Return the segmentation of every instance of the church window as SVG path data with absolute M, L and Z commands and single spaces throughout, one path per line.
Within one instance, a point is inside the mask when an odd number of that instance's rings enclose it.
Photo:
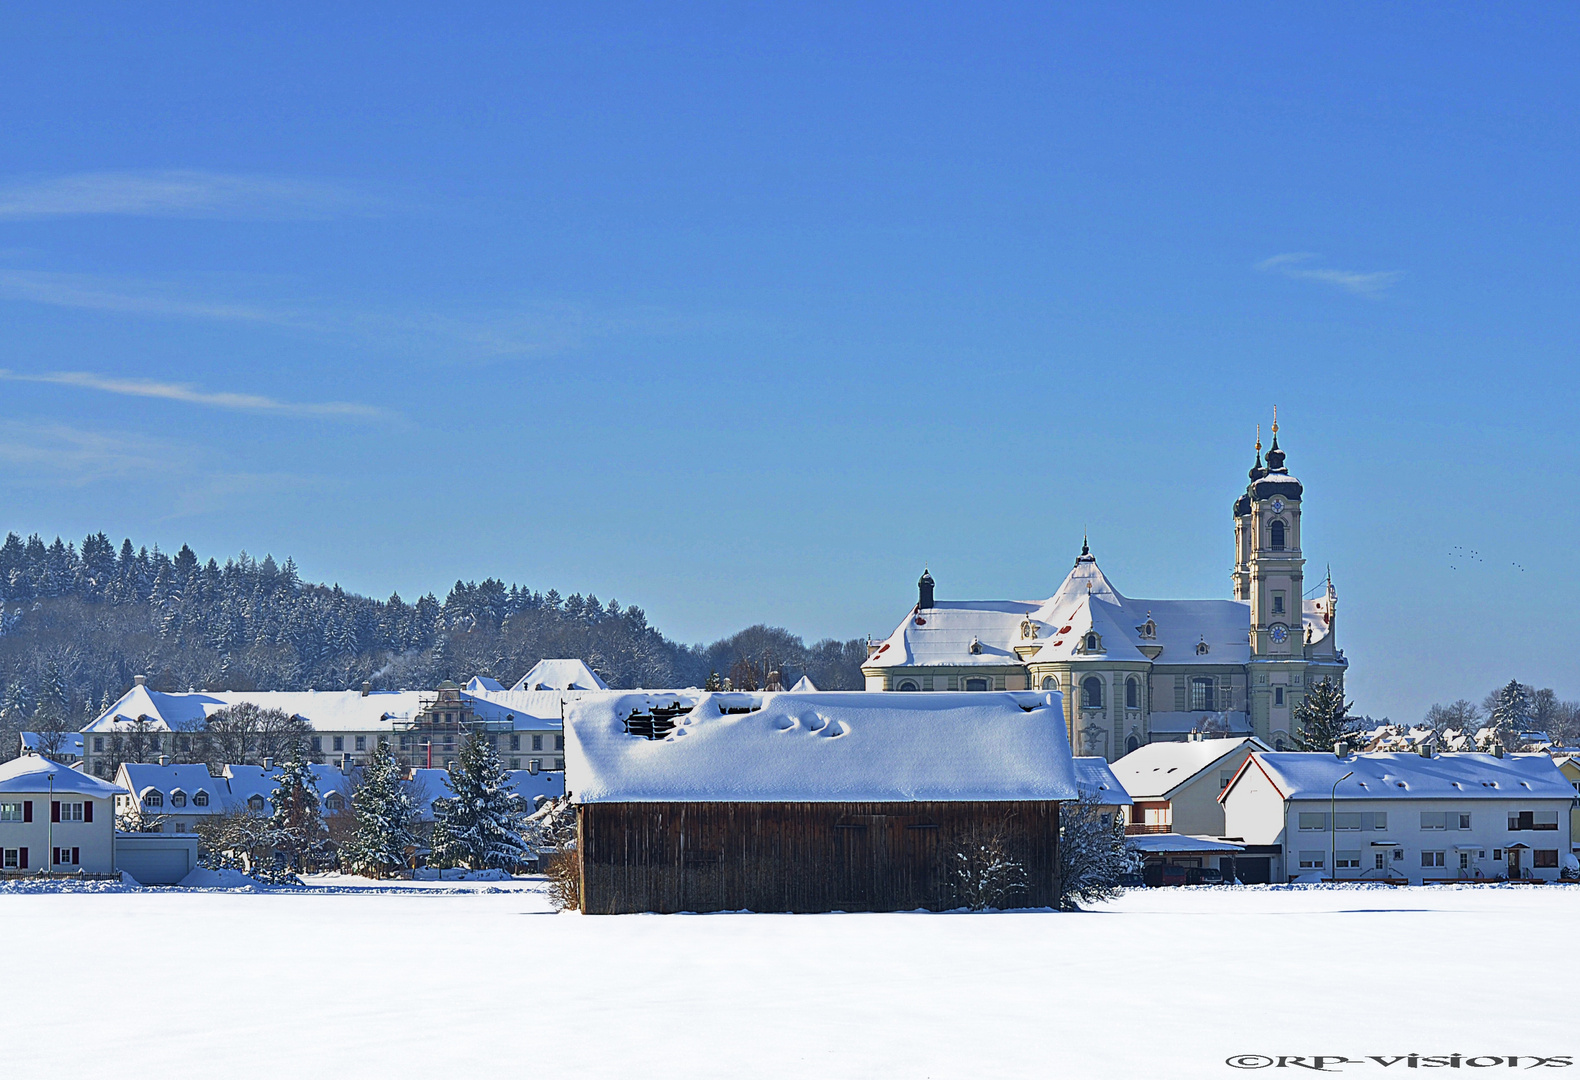
M 1139 708 L 1139 685 L 1138 680 L 1132 677 L 1127 679 L 1125 687 L 1125 703 L 1126 707 L 1132 709 Z
M 1270 545 L 1272 550 L 1281 551 L 1285 549 L 1286 533 L 1284 522 L 1276 520 L 1271 523 L 1270 530 Z
M 1284 751 L 1285 747 L 1284 739 L 1280 738 L 1275 740 L 1275 751 L 1280 752 Z
M 1285 691 L 1283 687 L 1274 687 L 1274 705 L 1281 706 L 1285 704 Z
M 1082 681 L 1082 703 L 1084 708 L 1103 708 L 1103 684 L 1101 679 L 1095 676 L 1090 676 Z
M 1135 734 L 1131 734 L 1126 741 L 1126 745 L 1127 753 L 1136 751 L 1140 745 L 1140 740 Z
M 1059 687 L 1057 676 L 1048 675 L 1043 678 L 1041 685 L 1043 690 L 1057 690 Z
M 896 688 L 900 691 L 917 691 L 919 688 L 917 682 L 910 680 L 903 680 Z
M 1211 711 L 1215 708 L 1214 699 L 1214 680 L 1210 678 L 1192 678 L 1191 683 L 1191 711 Z
M 1274 614 L 1285 614 L 1285 595 L 1283 591 L 1275 591 L 1272 595 L 1272 609 Z

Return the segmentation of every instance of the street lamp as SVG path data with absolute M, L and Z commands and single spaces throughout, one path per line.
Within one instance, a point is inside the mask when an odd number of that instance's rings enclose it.
M 1340 777 L 1335 781 L 1330 792 L 1330 809 L 1329 820 L 1330 842 L 1330 853 L 1329 868 L 1332 881 L 1337 882 L 1336 851 L 1336 822 L 1335 817 L 1336 795 L 1336 789 L 1339 783 L 1353 775 L 1353 769 Z

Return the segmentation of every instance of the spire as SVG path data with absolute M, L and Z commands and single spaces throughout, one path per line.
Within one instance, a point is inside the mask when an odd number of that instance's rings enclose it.
M 924 572 L 918 583 L 919 593 L 918 609 L 930 609 L 935 606 L 934 597 L 935 582 L 926 566 L 924 566 Z
M 1267 475 L 1267 469 L 1263 466 L 1262 455 L 1262 444 L 1260 434 L 1260 424 L 1258 424 L 1255 448 L 1255 462 L 1248 475 L 1253 482 Z
M 1272 426 L 1272 442 L 1266 457 L 1267 467 L 1270 472 L 1285 472 L 1284 464 L 1285 454 L 1279 447 L 1277 434 L 1279 427 L 1277 420 L 1277 409 L 1274 405 L 1274 418 Z
M 1087 536 L 1083 531 L 1083 544 L 1080 556 L 1076 560 L 1077 567 L 1084 562 L 1095 562 L 1095 557 L 1091 555 Z

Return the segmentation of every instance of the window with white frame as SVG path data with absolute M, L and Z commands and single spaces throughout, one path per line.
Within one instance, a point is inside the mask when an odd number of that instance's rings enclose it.
M 1298 865 L 1301 870 L 1322 870 L 1325 866 L 1326 852 L 1319 850 L 1314 851 L 1300 851 L 1298 858 Z
M 205 807 L 209 805 L 209 795 L 204 791 L 200 790 L 193 795 L 192 800 L 193 805 L 199 807 Z
M 80 802 L 59 802 L 59 822 L 80 822 L 84 820 L 84 804 Z
M 1335 870 L 1352 869 L 1360 869 L 1361 852 L 1357 850 L 1339 850 L 1335 852 L 1334 860 Z
M 1211 711 L 1215 709 L 1215 684 L 1212 678 L 1199 677 L 1191 679 L 1190 685 L 1191 701 L 1191 711 Z
M 187 796 L 182 792 L 172 792 L 171 801 L 172 807 L 184 807 L 187 802 Z
M 1421 866 L 1424 868 L 1440 868 L 1446 866 L 1446 852 L 1442 851 L 1421 851 Z
M 142 796 L 142 803 L 144 807 L 157 807 L 162 806 L 164 801 L 162 793 L 151 789 Z
M 1327 831 L 1327 813 L 1319 813 L 1301 812 L 1298 816 L 1298 830 L 1303 831 Z
M 247 804 L 249 809 L 255 812 L 264 810 L 265 801 L 260 795 L 253 795 L 248 799 Z
M 366 751 L 366 736 L 355 736 L 355 749 L 358 751 Z
M 24 809 L 22 801 L 15 802 L 0 802 L 0 822 L 24 822 Z
M 1444 812 L 1433 812 L 1421 811 L 1420 816 L 1420 827 L 1422 831 L 1441 831 L 1446 829 L 1448 815 Z
M 1360 831 L 1362 827 L 1362 814 L 1358 812 L 1336 812 L 1333 816 L 1334 823 L 1333 828 L 1335 832 L 1352 831 Z
M 0 868 L 7 869 L 18 869 L 20 849 L 3 849 L 3 856 L 0 856 Z

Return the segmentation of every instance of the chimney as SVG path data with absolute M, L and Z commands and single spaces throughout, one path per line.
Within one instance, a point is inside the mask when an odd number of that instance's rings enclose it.
M 134 676 L 134 687 L 140 687 L 145 686 L 146 682 L 146 675 L 138 675 Z
M 348 774 L 352 766 L 352 755 L 348 752 L 342 754 L 341 768 L 342 774 Z
M 169 756 L 165 754 L 161 754 L 159 757 L 158 762 L 161 767 L 167 767 L 170 763 Z
M 361 689 L 361 696 L 365 697 L 369 696 L 371 689 L 371 682 L 366 680 L 362 682 Z
M 267 756 L 263 758 L 262 766 L 265 771 L 270 771 L 273 767 L 273 758 L 268 756 Z
M 934 608 L 934 591 L 935 583 L 926 567 L 918 583 L 919 591 L 918 608 L 922 610 Z
M 1505 752 L 1502 743 L 1497 743 L 1494 748 L 1494 756 L 1500 759 L 1504 757 Z

